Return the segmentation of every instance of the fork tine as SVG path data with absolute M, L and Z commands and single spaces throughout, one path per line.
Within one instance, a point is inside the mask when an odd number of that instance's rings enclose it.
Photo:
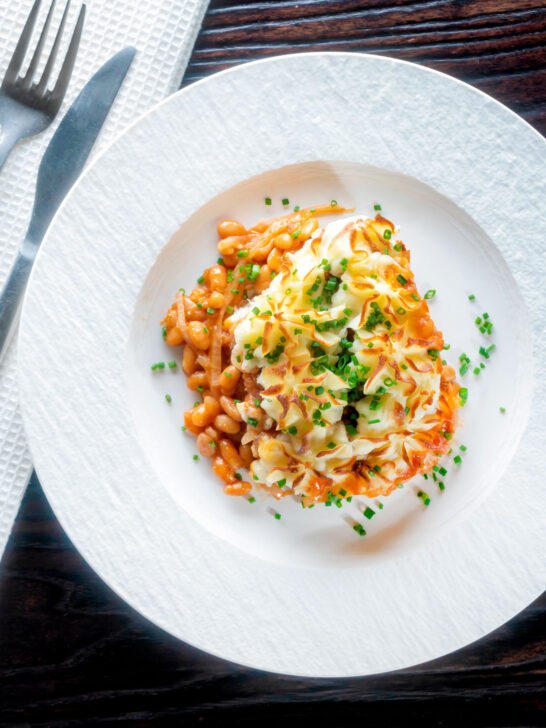
M 63 33 L 70 5 L 70 0 L 67 0 L 61 21 L 51 50 L 40 80 L 36 88 L 36 93 L 40 96 L 44 93 L 55 62 L 58 50 Z
M 37 16 L 39 11 L 41 0 L 35 0 L 34 4 L 30 12 L 11 59 L 2 83 L 3 86 L 13 84 L 22 65 L 32 34 Z
M 51 95 L 51 104 L 53 107 L 53 113 L 56 113 L 61 104 L 65 94 L 72 72 L 76 58 L 79 45 L 84 22 L 86 9 L 86 5 L 82 4 L 75 28 L 74 29 L 67 52 L 56 83 Z
M 50 25 L 56 1 L 57 0 L 52 0 L 48 13 L 30 63 L 26 73 L 22 81 L 22 88 L 28 88 L 40 59 L 40 58 Z

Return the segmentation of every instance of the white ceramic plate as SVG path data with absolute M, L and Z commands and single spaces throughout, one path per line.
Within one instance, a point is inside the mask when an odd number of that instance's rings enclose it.
M 132 126 L 87 170 L 54 220 L 33 272 L 25 303 L 19 348 L 23 411 L 36 469 L 50 501 L 73 542 L 105 581 L 140 612 L 179 638 L 221 657 L 266 670 L 309 676 L 349 676 L 392 670 L 434 658 L 474 641 L 507 620 L 539 595 L 544 585 L 544 516 L 546 494 L 540 482 L 544 461 L 544 294 L 544 142 L 536 132 L 501 105 L 462 83 L 414 65 L 366 55 L 320 53 L 276 58 L 222 73 L 175 94 Z M 369 216 L 376 201 L 400 228 L 421 292 L 435 287 L 432 314 L 451 346 L 445 357 L 455 365 L 463 351 L 486 366 L 477 377 L 470 370 L 461 381 L 470 390 L 462 425 L 446 463 L 445 491 L 421 477 L 386 500 L 357 498 L 343 508 L 303 510 L 288 498 L 278 504 L 225 497 L 204 459 L 194 462 L 195 442 L 181 433 L 182 411 L 194 400 L 179 371 L 150 372 L 151 362 L 173 358 L 160 336 L 159 321 L 180 286 L 188 287 L 216 257 L 214 227 L 226 215 L 250 224 L 282 209 L 281 198 L 306 206 L 335 199 Z M 494 335 L 484 338 L 473 321 L 486 310 L 494 323 Z M 497 345 L 489 361 L 477 354 L 483 343 Z M 433 501 L 427 509 L 415 495 L 424 488 Z M 367 537 L 359 538 L 350 526 L 365 521 Z M 377 512 L 369 522 L 361 514 L 367 504 Z M 279 522 L 272 517 L 272 506 L 283 515 Z M 273 208 L 264 207 L 265 196 L 273 197 Z

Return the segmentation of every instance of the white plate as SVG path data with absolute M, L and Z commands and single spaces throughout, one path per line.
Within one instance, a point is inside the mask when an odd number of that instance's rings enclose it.
M 35 266 L 25 304 L 19 347 L 23 411 L 36 469 L 50 501 L 73 542 L 105 581 L 141 613 L 181 639 L 219 656 L 262 669 L 306 676 L 349 676 L 392 670 L 434 658 L 467 644 L 503 623 L 539 595 L 544 585 L 544 515 L 546 495 L 539 481 L 544 462 L 544 294 L 544 142 L 536 132 L 501 105 L 462 83 L 414 65 L 365 55 L 323 53 L 284 57 L 238 67 L 179 92 L 138 121 L 87 170 L 56 217 Z M 445 491 L 421 478 L 382 502 L 359 498 L 343 508 L 305 511 L 287 498 L 279 505 L 260 499 L 254 504 L 224 496 L 206 461 L 193 462 L 194 441 L 180 432 L 183 410 L 193 399 L 178 371 L 149 372 L 151 362 L 172 358 L 162 341 L 158 322 L 179 286 L 189 287 L 215 256 L 214 226 L 223 216 L 238 217 L 248 224 L 281 210 L 284 196 L 301 206 L 335 199 L 370 215 L 375 201 L 402 230 L 420 290 L 438 289 L 430 310 L 452 348 L 444 354 L 455 365 L 462 350 L 487 366 L 478 377 L 470 372 L 461 380 L 470 391 L 463 424 L 446 463 Z M 486 310 L 495 324 L 493 337 L 483 337 L 473 321 Z M 498 347 L 487 362 L 477 354 L 483 342 Z M 350 527 L 357 519 L 366 524 L 367 536 L 360 539 Z M 414 493 L 423 487 L 433 500 L 427 509 Z M 462 442 L 468 447 L 460 467 L 452 459 Z M 369 523 L 361 515 L 366 504 L 377 510 Z M 272 210 L 263 204 L 267 195 L 275 200 Z M 284 516 L 273 520 L 272 505 Z

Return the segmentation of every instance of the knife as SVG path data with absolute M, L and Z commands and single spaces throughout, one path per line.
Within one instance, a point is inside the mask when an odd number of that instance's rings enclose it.
M 86 84 L 67 112 L 49 143 L 39 167 L 34 205 L 28 230 L 17 257 L 0 297 L 0 362 L 4 356 L 19 316 L 23 296 L 30 272 L 40 245 L 53 217 L 67 193 L 78 177 L 86 161 L 131 64 L 136 52 L 135 47 L 129 46 L 120 51 L 104 64 Z

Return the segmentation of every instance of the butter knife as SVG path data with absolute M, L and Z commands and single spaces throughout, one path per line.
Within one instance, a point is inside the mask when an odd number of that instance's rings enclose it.
M 53 217 L 67 193 L 78 177 L 86 161 L 132 62 L 137 49 L 129 46 L 119 52 L 104 64 L 86 84 L 64 117 L 47 147 L 39 167 L 34 205 L 29 226 L 24 240 L 0 297 L 0 361 L 4 356 L 16 326 L 27 281 L 41 242 Z

